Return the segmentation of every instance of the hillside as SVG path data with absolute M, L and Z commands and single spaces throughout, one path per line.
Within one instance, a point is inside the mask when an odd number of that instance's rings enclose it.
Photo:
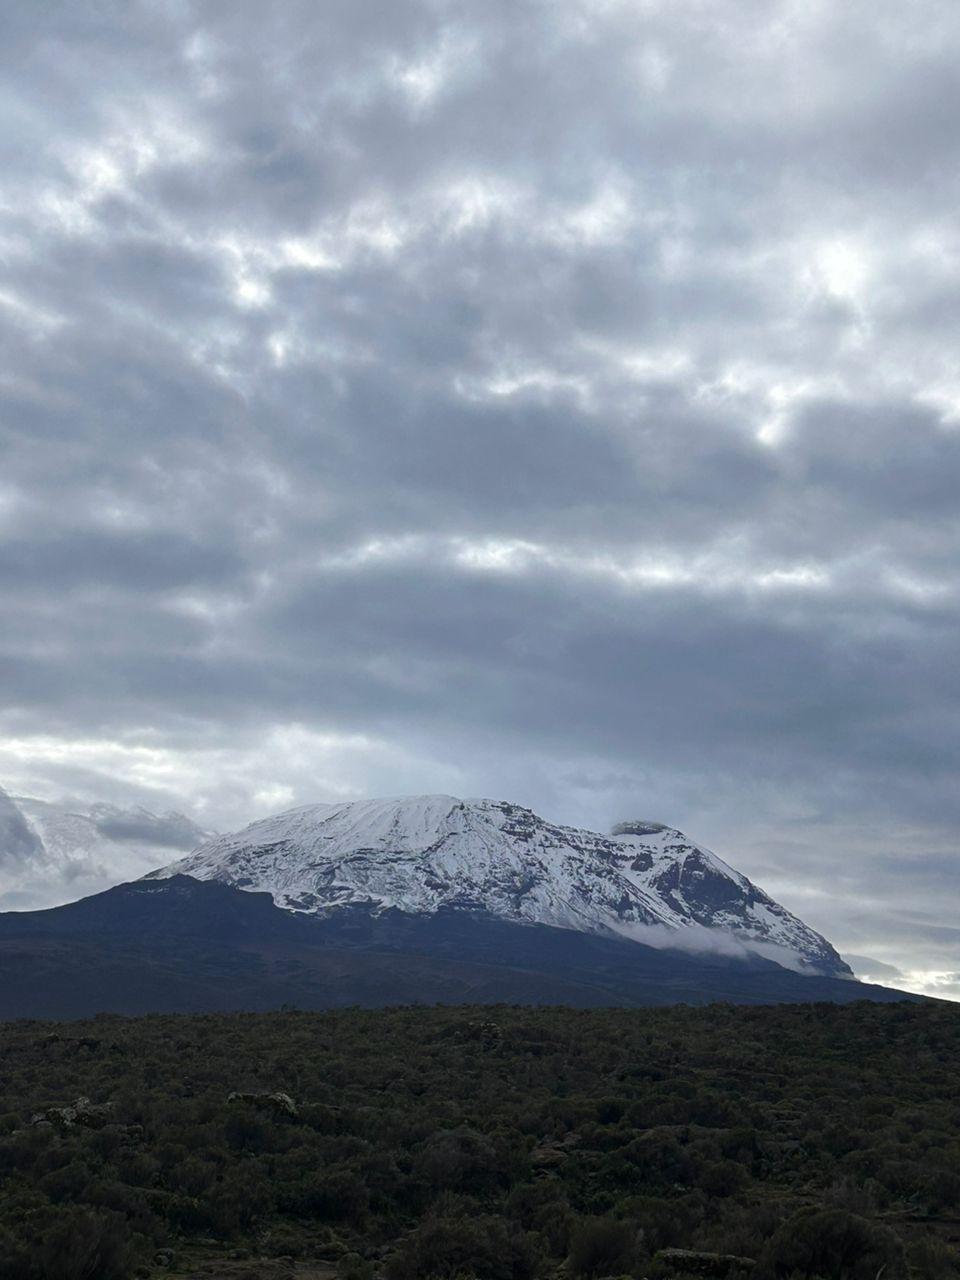
M 501 1003 L 636 1007 L 676 1003 L 901 1000 L 904 993 L 843 978 L 795 972 L 748 950 L 687 952 L 588 932 L 512 922 L 488 914 L 446 908 L 421 916 L 390 909 L 375 915 L 361 908 L 342 908 L 325 915 L 301 914 L 276 907 L 270 895 L 179 875 L 120 886 L 71 904 L 43 911 L 0 914 L 0 1019 L 27 1017 L 71 1018 L 106 1012 L 125 1014 L 275 1009 L 285 1004 L 310 1009 L 355 1005 Z

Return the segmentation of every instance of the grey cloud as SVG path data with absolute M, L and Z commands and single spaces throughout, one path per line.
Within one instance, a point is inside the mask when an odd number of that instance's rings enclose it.
M 856 975 L 862 978 L 871 978 L 877 981 L 883 981 L 892 984 L 904 979 L 905 974 L 895 966 L 883 963 L 869 957 L 847 954 L 844 958 L 854 971 Z
M 188 851 L 196 847 L 204 833 L 191 821 L 179 814 L 155 815 L 148 813 L 139 814 L 134 811 L 108 812 L 94 813 L 97 830 L 103 835 L 111 839 L 133 844 L 148 844 Z
M 32 538 L 8 545 L 0 569 L 0 587 L 20 586 L 28 591 L 42 583 L 43 591 L 75 589 L 89 582 L 109 582 L 114 589 L 136 589 L 147 583 L 159 593 L 184 584 L 225 583 L 238 571 L 239 561 L 226 547 L 214 548 L 178 535 L 171 530 L 151 530 L 138 536 L 136 530 L 98 530 L 82 527 L 79 531 L 67 529 L 57 539 Z
M 0 859 L 4 862 L 28 862 L 42 854 L 42 846 L 4 790 L 0 788 Z

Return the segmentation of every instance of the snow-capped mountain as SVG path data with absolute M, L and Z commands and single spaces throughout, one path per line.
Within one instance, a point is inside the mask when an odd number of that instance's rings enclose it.
M 173 851 L 184 851 L 209 838 L 211 834 L 178 812 L 155 814 L 141 807 L 126 809 L 103 803 L 90 805 L 50 802 L 23 796 L 12 796 L 0 788 L 0 907 L 45 906 L 69 900 L 141 874 Z
M 276 904 L 289 911 L 323 916 L 345 907 L 361 908 L 374 915 L 392 909 L 419 916 L 451 908 L 480 912 L 519 924 L 539 924 L 597 934 L 626 936 L 649 944 L 699 950 L 748 949 L 805 971 L 850 976 L 850 969 L 826 940 L 711 852 L 691 842 L 679 830 L 648 822 L 621 822 L 609 835 L 553 824 L 514 803 L 430 795 L 304 806 L 254 823 L 237 833 L 220 836 L 146 878 L 163 878 L 180 874 L 271 894 Z

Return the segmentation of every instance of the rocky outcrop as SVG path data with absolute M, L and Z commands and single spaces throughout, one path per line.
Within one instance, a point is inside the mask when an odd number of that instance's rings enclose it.
M 734 1255 L 676 1248 L 667 1248 L 659 1251 L 654 1258 L 657 1262 L 681 1276 L 695 1276 L 708 1278 L 708 1280 L 720 1280 L 752 1270 L 756 1264 L 754 1259 Z
M 566 1161 L 574 1149 L 581 1144 L 581 1136 L 576 1133 L 569 1133 L 558 1139 L 546 1139 L 532 1148 L 529 1154 L 529 1162 L 534 1174 L 539 1176 L 556 1169 Z
M 51 1107 L 33 1114 L 30 1124 L 37 1127 L 51 1126 L 62 1131 L 78 1126 L 93 1129 L 100 1129 L 111 1121 L 113 1109 L 113 1103 L 93 1104 L 89 1098 L 81 1096 L 71 1103 L 61 1107 Z
M 494 1021 L 482 1020 L 470 1020 L 461 1031 L 458 1038 L 468 1041 L 479 1042 L 483 1048 L 496 1048 L 503 1044 L 503 1034 L 500 1025 Z
M 260 1110 L 266 1110 L 272 1113 L 275 1118 L 297 1119 L 300 1114 L 296 1103 L 286 1092 L 263 1092 L 259 1093 L 232 1091 L 227 1098 L 228 1104 L 245 1104 Z

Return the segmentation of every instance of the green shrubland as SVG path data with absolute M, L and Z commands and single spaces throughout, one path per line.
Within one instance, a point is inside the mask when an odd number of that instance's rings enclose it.
M 960 1237 L 960 1009 L 941 1004 L 847 1005 L 602 1010 L 426 1007 L 219 1016 L 100 1017 L 81 1024 L 11 1023 L 0 1030 L 0 1275 L 5 1280 L 117 1280 L 162 1269 L 194 1242 L 244 1256 L 323 1260 L 345 1280 L 518 1280 L 711 1275 L 758 1280 L 946 1280 L 960 1273 L 955 1243 Z

